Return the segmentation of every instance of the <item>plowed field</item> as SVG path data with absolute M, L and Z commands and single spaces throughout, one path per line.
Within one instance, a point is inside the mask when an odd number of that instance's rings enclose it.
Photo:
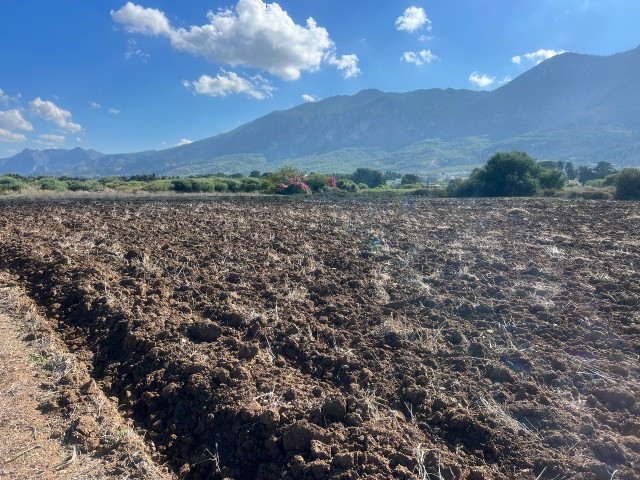
M 220 197 L 208 200 L 1 201 L 0 206 L 0 270 L 12 275 L 32 298 L 78 360 L 86 364 L 95 383 L 130 418 L 163 463 L 185 479 L 563 479 L 640 479 L 640 208 L 635 203 L 498 200 L 355 199 L 310 201 Z

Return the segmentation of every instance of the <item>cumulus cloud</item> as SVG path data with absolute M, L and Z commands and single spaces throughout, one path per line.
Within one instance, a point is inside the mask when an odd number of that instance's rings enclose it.
M 229 72 L 222 70 L 215 78 L 204 74 L 197 81 L 183 81 L 183 85 L 187 88 L 192 88 L 196 94 L 206 95 L 214 97 L 224 97 L 233 94 L 245 94 L 253 98 L 261 100 L 272 96 L 273 88 L 269 82 L 258 75 L 250 78 L 241 77 L 234 72 Z
M 353 54 L 349 55 L 343 55 L 338 59 L 333 53 L 329 53 L 326 59 L 327 63 L 335 66 L 338 70 L 342 71 L 343 78 L 347 79 L 352 78 L 358 76 L 361 72 L 358 66 L 358 62 L 359 60 L 357 56 Z
M 489 86 L 495 82 L 495 77 L 490 77 L 485 74 L 475 71 L 469 76 L 469 81 L 470 81 L 477 86 L 481 88 L 485 88 Z
M 22 141 L 26 140 L 26 139 L 25 135 L 18 133 L 13 132 L 3 128 L 0 128 L 0 141 L 13 142 Z
M 193 143 L 193 141 L 188 139 L 182 138 L 179 143 L 176 144 L 176 146 L 180 146 L 187 145 Z
M 14 130 L 33 131 L 33 125 L 24 118 L 19 110 L 15 109 L 5 111 L 0 111 L 0 128 L 11 131 Z
M 94 101 L 89 101 L 88 104 L 92 109 L 100 109 L 102 105 Z
M 316 72 L 323 61 L 338 67 L 346 78 L 357 75 L 357 57 L 348 54 L 338 59 L 335 55 L 335 46 L 326 29 L 318 26 L 313 18 L 309 18 L 304 26 L 296 24 L 277 3 L 266 4 L 261 0 L 238 0 L 236 7 L 207 12 L 209 23 L 202 26 L 191 26 L 187 28 L 173 28 L 162 11 L 136 5 L 130 2 L 117 11 L 112 10 L 111 15 L 114 21 L 124 26 L 127 31 L 152 36 L 163 36 L 168 38 L 172 46 L 177 50 L 201 57 L 213 63 L 235 66 L 241 65 L 264 70 L 285 80 L 297 80 L 303 71 Z M 352 66 L 355 58 L 356 68 Z
M 303 94 L 302 97 L 302 98 L 305 103 L 311 103 L 316 101 L 316 98 L 311 95 L 307 94 Z
M 59 107 L 50 101 L 45 101 L 38 97 L 29 103 L 32 114 L 43 118 L 64 130 L 71 132 L 77 132 L 83 129 L 79 124 L 71 122 L 72 113 Z
M 426 25 L 426 30 L 431 31 L 431 20 L 428 18 L 424 9 L 420 7 L 411 6 L 407 8 L 401 16 L 397 18 L 395 24 L 397 30 L 412 32 Z
M 401 61 L 418 65 L 422 65 L 426 63 L 430 63 L 438 59 L 439 57 L 435 55 L 429 50 L 424 50 L 417 52 L 404 52 L 401 58 Z
M 156 9 L 143 7 L 128 1 L 123 7 L 116 11 L 112 10 L 110 13 L 114 21 L 123 25 L 126 31 L 133 33 L 138 33 L 151 36 L 168 35 L 171 31 L 170 23 L 162 11 Z
M 116 108 L 109 108 L 108 111 L 108 113 L 115 115 L 119 114 L 122 112 L 118 109 Z
M 551 50 L 540 49 L 537 51 L 515 56 L 511 59 L 512 63 L 519 65 L 521 64 L 523 60 L 534 61 L 538 64 L 545 60 L 560 54 L 566 53 L 566 50 Z

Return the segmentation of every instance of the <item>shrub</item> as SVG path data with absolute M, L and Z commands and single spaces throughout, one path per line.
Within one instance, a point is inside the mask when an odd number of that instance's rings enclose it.
M 349 192 L 353 193 L 358 192 L 359 188 L 358 185 L 351 180 L 347 179 L 339 179 L 336 184 L 338 189 L 348 192 Z
M 498 152 L 492 155 L 483 168 L 475 169 L 467 180 L 453 180 L 446 189 L 451 196 L 464 197 L 474 196 L 487 197 L 500 197 L 531 196 L 536 194 L 541 188 L 550 189 L 558 189 L 563 187 L 566 182 L 566 177 L 560 170 L 553 168 L 542 168 L 534 159 L 524 152 L 514 151 L 510 152 Z
M 168 191 L 172 189 L 172 182 L 169 180 L 155 180 L 148 183 L 144 188 L 144 190 L 152 192 L 164 192 Z
M 228 184 L 223 182 L 217 182 L 219 183 L 214 183 L 213 188 L 215 192 L 219 193 L 223 193 L 227 191 L 228 189 Z
M 640 200 L 640 169 L 636 168 L 625 168 L 617 174 L 614 198 L 620 200 Z
M 11 175 L 0 176 L 0 193 L 11 192 L 19 192 L 28 187 L 26 182 L 21 179 Z
M 92 191 L 90 192 L 100 191 L 104 190 L 104 186 L 96 180 L 92 179 L 76 179 L 68 181 L 68 186 L 69 190 L 74 191 Z
M 246 177 L 242 179 L 242 188 L 244 192 L 254 192 L 260 190 L 262 187 L 262 181 L 255 177 Z
M 310 194 L 311 190 L 307 184 L 299 177 L 287 179 L 284 183 L 279 184 L 276 186 L 275 193 L 280 194 L 286 195 L 301 194 Z
M 62 192 L 68 190 L 68 186 L 66 182 L 60 180 L 53 177 L 43 177 L 38 179 L 33 183 L 37 186 L 42 190 Z

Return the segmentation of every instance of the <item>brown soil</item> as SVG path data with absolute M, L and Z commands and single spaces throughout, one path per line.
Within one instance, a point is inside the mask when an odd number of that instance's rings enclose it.
M 640 240 L 640 217 L 636 203 L 503 200 L 464 201 L 419 199 L 319 201 L 219 198 L 212 200 L 0 202 L 0 269 L 10 273 L 39 307 L 48 324 L 109 399 L 145 439 L 157 462 L 167 462 L 178 477 L 190 479 L 354 479 L 358 478 L 529 479 L 640 479 Z M 62 395 L 51 408 L 65 409 L 68 400 Z
M 35 305 L 7 275 L 0 272 L 0 402 L 0 478 L 15 479 L 108 479 L 145 478 L 160 480 L 176 478 L 154 465 L 143 442 L 90 378 L 84 366 L 76 362 L 38 314 Z

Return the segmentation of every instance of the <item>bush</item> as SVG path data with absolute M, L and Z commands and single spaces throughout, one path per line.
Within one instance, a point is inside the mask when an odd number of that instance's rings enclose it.
M 76 192 L 77 191 L 89 191 L 93 192 L 100 191 L 104 190 L 104 186 L 96 180 L 92 179 L 78 179 L 74 180 L 69 180 L 68 185 L 69 190 Z
M 262 187 L 262 181 L 255 177 L 242 178 L 242 187 L 244 192 L 252 192 L 259 191 Z
M 640 200 L 640 169 L 636 168 L 626 168 L 617 173 L 614 198 L 620 200 Z
M 286 182 L 277 185 L 274 193 L 286 195 L 301 194 L 311 194 L 311 190 L 309 187 L 299 176 L 295 178 L 289 178 Z
M 484 167 L 475 169 L 467 180 L 456 180 L 451 182 L 447 190 L 451 196 L 464 197 L 474 196 L 485 197 L 515 197 L 535 195 L 541 188 L 552 189 L 562 188 L 566 182 L 566 177 L 560 170 L 552 168 L 544 168 L 537 164 L 535 160 L 524 152 L 514 151 L 510 152 L 498 152 L 492 155 Z
M 150 192 L 164 192 L 168 191 L 172 189 L 172 182 L 169 180 L 155 180 L 148 183 L 143 189 Z
M 28 186 L 25 181 L 15 176 L 9 175 L 0 176 L 0 193 L 11 192 L 19 192 L 23 190 Z
M 53 177 L 43 177 L 36 180 L 34 184 L 42 190 L 52 191 L 56 191 L 60 192 L 68 190 L 68 186 L 66 182 L 60 180 Z
M 347 179 L 341 179 L 336 182 L 336 187 L 340 190 L 352 193 L 355 193 L 359 191 L 359 189 L 358 185 L 351 180 Z
M 216 184 L 212 179 L 206 178 L 183 178 L 172 180 L 172 189 L 177 192 L 182 193 L 204 193 L 213 192 Z

